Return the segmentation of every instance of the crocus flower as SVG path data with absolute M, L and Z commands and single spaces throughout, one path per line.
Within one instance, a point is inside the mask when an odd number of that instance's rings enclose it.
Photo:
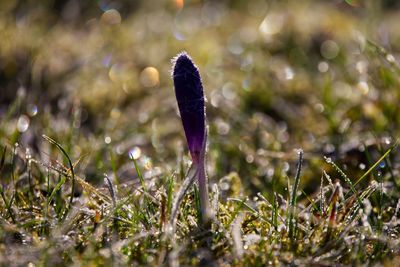
M 196 171 L 199 187 L 200 199 L 203 221 L 208 220 L 210 215 L 208 194 L 207 179 L 205 171 L 205 151 L 207 134 L 206 127 L 206 122 L 204 94 L 203 88 L 200 75 L 198 69 L 190 58 L 184 51 L 176 56 L 174 60 L 173 77 L 176 97 L 184 130 L 193 164 L 196 169 Z

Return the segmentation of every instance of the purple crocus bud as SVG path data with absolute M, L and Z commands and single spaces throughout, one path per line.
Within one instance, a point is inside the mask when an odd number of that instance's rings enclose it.
M 205 116 L 205 108 L 203 87 L 198 69 L 194 64 L 189 56 L 184 52 L 179 54 L 175 59 L 175 63 L 173 71 L 173 77 L 176 97 L 189 149 L 192 159 L 195 164 L 199 163 L 201 155 L 206 139 Z
M 200 75 L 198 69 L 195 65 L 190 57 L 184 52 L 177 55 L 174 60 L 173 77 L 176 97 L 189 149 L 193 162 L 195 168 L 199 186 L 199 192 L 203 223 L 207 223 L 211 217 L 211 213 L 209 208 L 208 189 L 207 177 L 205 170 L 205 151 L 207 134 L 206 129 L 206 122 L 204 94 Z

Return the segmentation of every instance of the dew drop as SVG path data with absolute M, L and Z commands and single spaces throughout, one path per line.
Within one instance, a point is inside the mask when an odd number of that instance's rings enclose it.
M 387 60 L 392 63 L 396 62 L 396 61 L 395 57 L 391 54 L 388 54 L 386 57 Z
M 326 162 L 330 164 L 331 162 L 332 164 L 332 159 L 330 157 L 326 157 L 325 155 L 324 159 L 325 157 Z
M 387 145 L 391 144 L 391 138 L 389 137 L 385 137 L 384 139 L 384 143 Z
M 29 117 L 25 115 L 21 115 L 18 120 L 17 124 L 17 128 L 19 132 L 23 133 L 23 132 L 27 131 L 27 130 L 29 127 L 30 122 Z
M 28 105 L 27 112 L 30 117 L 32 117 L 36 115 L 37 115 L 38 109 L 39 108 L 35 105 L 32 104 Z
M 294 71 L 289 67 L 285 67 L 284 71 L 285 75 L 285 79 L 288 80 L 292 80 L 294 77 Z
M 26 160 L 28 160 L 29 161 L 32 157 L 30 148 L 26 148 L 25 156 Z
M 129 153 L 130 158 L 136 160 L 141 156 L 141 149 L 138 147 L 136 146 L 130 150 Z

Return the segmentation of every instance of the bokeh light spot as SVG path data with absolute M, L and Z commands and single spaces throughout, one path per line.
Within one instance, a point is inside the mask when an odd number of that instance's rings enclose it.
M 271 37 L 271 36 L 276 34 L 280 32 L 283 27 L 284 23 L 284 16 L 280 14 L 276 14 L 272 13 L 265 17 L 265 18 L 262 22 L 259 27 L 259 29 L 264 38 L 265 38 L 268 42 Z
M 328 71 L 329 69 L 329 64 L 325 61 L 321 61 L 320 63 L 319 61 L 318 67 L 318 71 L 322 73 L 324 73 Z
M 133 68 L 132 64 L 128 63 L 117 63 L 113 65 L 112 65 L 109 71 L 109 77 L 111 81 L 118 83 L 125 83 L 133 79 Z
M 111 25 L 115 25 L 120 24 L 122 19 L 120 14 L 117 10 L 113 9 L 109 9 L 103 13 L 101 17 L 101 21 L 107 24 Z
M 364 95 L 368 94 L 369 90 L 369 88 L 368 83 L 364 81 L 360 81 L 357 85 L 357 89 Z
M 333 59 L 338 55 L 339 51 L 339 47 L 336 42 L 335 42 L 331 40 L 327 40 L 323 42 L 321 46 L 321 53 L 324 58 L 329 59 Z
M 176 8 L 180 10 L 181 9 L 184 7 L 184 0 L 174 0 L 174 4 Z
M 153 87 L 159 85 L 159 73 L 157 69 L 153 67 L 147 67 L 141 72 L 140 76 L 140 80 L 141 84 L 145 87 Z

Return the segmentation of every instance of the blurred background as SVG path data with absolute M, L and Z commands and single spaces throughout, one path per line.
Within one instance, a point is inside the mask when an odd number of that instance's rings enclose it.
M 190 162 L 174 96 L 170 60 L 182 50 L 186 50 L 199 67 L 206 92 L 209 133 L 208 174 L 212 182 L 235 183 L 238 191 L 254 192 L 271 190 L 271 185 L 285 189 L 288 177 L 293 177 L 297 159 L 296 149 L 302 148 L 306 154 L 302 185 L 306 192 L 314 192 L 324 169 L 330 171 L 323 156 L 332 157 L 352 177 L 357 177 L 392 144 L 399 131 L 400 114 L 398 110 L 399 97 L 400 2 L 395 0 L 269 1 L 254 0 L 216 1 L 185 0 L 163 1 L 106 1 L 52 0 L 32 1 L 2 0 L 0 4 L 0 138 L 2 146 L 14 147 L 16 142 L 21 153 L 30 153 L 43 162 L 62 156 L 51 152 L 50 144 L 40 137 L 44 134 L 60 142 L 74 161 L 81 160 L 75 172 L 95 184 L 103 181 L 103 172 L 120 182 L 131 181 L 136 176 L 130 156 L 136 158 L 147 179 L 170 175 L 174 172 L 184 173 Z M 365 147 L 371 153 L 370 159 L 366 159 Z

